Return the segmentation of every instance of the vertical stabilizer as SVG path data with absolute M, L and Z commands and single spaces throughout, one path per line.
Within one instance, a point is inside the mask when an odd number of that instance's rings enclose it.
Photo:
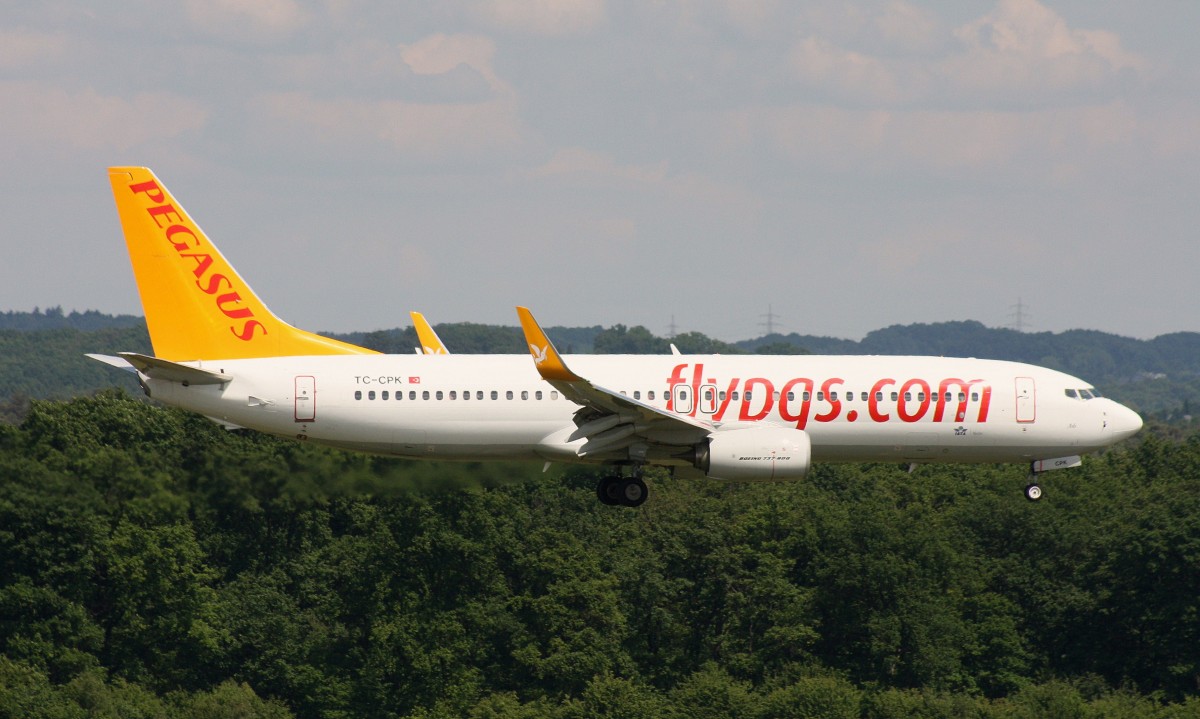
M 301 355 L 374 354 L 373 351 L 294 328 L 272 314 L 149 169 L 137 167 L 111 167 L 109 175 L 155 354 L 160 358 L 175 361 L 252 358 Z

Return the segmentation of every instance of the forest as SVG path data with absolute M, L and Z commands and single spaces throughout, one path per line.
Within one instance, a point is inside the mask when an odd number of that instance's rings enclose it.
M 1043 502 L 1024 500 L 1025 467 L 1002 465 L 820 464 L 801 482 L 753 485 L 681 480 L 650 472 L 651 499 L 637 510 L 599 505 L 589 468 L 514 464 L 422 463 L 359 455 L 222 428 L 199 416 L 156 406 L 120 388 L 68 398 L 10 400 L 11 422 L 0 422 L 0 717 L 329 717 L 524 719 L 594 717 L 746 717 L 1200 718 L 1200 436 L 1185 423 L 1151 422 L 1138 438 L 1046 478 Z M 74 350 L 93 331 L 121 343 L 137 337 L 138 327 L 60 328 L 25 333 Z M 597 343 L 646 340 L 636 327 L 595 332 Z

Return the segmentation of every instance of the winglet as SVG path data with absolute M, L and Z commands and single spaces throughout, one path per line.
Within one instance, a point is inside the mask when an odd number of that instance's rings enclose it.
M 557 350 L 537 322 L 528 308 L 517 306 L 517 311 L 522 327 L 526 341 L 537 368 L 543 379 L 571 382 L 582 381 L 582 378 L 570 371 L 566 366 Z
M 428 355 L 446 355 L 450 353 L 421 312 L 411 311 L 410 315 L 421 346 L 421 353 Z

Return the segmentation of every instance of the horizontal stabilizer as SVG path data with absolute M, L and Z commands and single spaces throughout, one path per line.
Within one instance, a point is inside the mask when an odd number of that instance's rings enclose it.
M 136 373 L 137 369 L 124 358 L 107 355 L 92 353 L 86 353 L 85 356 L 113 367 L 131 373 Z
M 119 353 L 120 357 L 126 360 L 141 373 L 153 379 L 177 382 L 187 385 L 223 384 L 233 380 L 232 376 L 136 353 Z

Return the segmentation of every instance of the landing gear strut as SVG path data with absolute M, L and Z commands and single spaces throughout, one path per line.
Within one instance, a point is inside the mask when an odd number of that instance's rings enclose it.
M 644 503 L 648 496 L 648 489 L 639 472 L 633 476 L 625 477 L 618 475 L 611 475 L 603 477 L 597 483 L 597 495 L 600 502 L 606 505 L 615 506 L 637 507 Z
M 1040 473 L 1036 470 L 1039 463 L 1035 462 L 1030 465 L 1029 483 L 1025 488 L 1024 492 L 1026 499 L 1032 502 L 1039 501 L 1042 497 L 1043 493 L 1042 489 L 1038 483 L 1038 477 Z

